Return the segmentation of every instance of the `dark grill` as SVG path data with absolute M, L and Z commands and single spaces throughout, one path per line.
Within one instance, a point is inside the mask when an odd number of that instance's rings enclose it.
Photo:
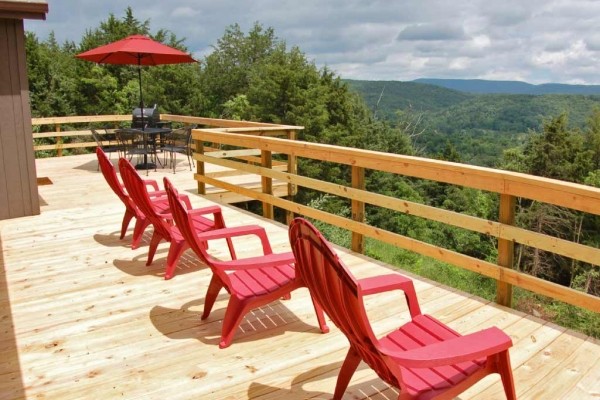
M 142 108 L 134 108 L 132 115 L 132 122 L 131 127 L 134 128 L 152 127 L 156 127 L 159 121 L 160 117 L 158 109 L 156 105 L 152 108 L 144 108 L 143 123 L 142 122 Z

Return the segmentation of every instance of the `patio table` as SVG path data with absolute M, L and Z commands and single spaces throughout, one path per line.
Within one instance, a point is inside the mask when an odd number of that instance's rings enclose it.
M 151 139 L 152 144 L 154 153 L 156 153 L 156 137 L 162 135 L 169 134 L 173 129 L 165 127 L 161 127 L 149 128 L 148 127 L 141 129 L 133 129 L 129 128 L 127 129 L 117 130 L 117 132 L 124 132 L 135 133 L 142 136 L 144 149 L 143 154 L 143 162 L 135 165 L 135 169 L 155 169 L 157 164 L 148 161 L 148 148 L 149 136 Z

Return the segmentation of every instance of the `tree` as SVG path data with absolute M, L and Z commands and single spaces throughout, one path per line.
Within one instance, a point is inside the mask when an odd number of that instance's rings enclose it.
M 591 156 L 592 168 L 597 170 L 600 169 L 600 107 L 596 107 L 592 112 L 587 122 L 587 129 L 585 130 L 586 142 L 587 147 L 591 152 Z
M 63 47 L 59 46 L 52 32 L 46 42 L 40 42 L 36 36 L 28 32 L 26 36 L 27 67 L 28 69 L 32 115 L 39 116 L 72 115 L 76 110 L 75 103 L 78 97 L 77 85 L 76 62 L 73 56 L 73 46 L 67 42 Z
M 545 122 L 542 133 L 533 135 L 526 145 L 523 151 L 528 173 L 535 175 L 575 182 L 582 182 L 591 166 L 591 153 L 584 149 L 583 135 L 576 131 L 569 130 L 567 125 L 568 119 L 564 113 Z
M 590 117 L 586 133 L 588 139 L 584 142 L 584 136 L 577 130 L 568 128 L 567 115 L 563 113 L 544 122 L 541 133 L 532 134 L 522 149 L 513 149 L 505 154 L 505 167 L 525 173 L 579 183 L 593 183 L 597 181 L 595 172 L 594 149 L 600 114 L 595 113 Z M 553 205 L 521 199 L 518 205 L 517 224 L 540 233 L 577 242 L 589 242 L 590 238 L 586 227 L 597 227 L 598 218 Z M 588 271 L 589 267 L 549 252 L 523 246 L 518 246 L 517 267 L 532 274 L 571 287 L 582 271 Z
M 218 39 L 212 53 L 205 59 L 203 72 L 201 78 L 201 89 L 206 97 L 206 109 L 216 117 L 220 116 L 223 111 L 223 104 L 240 94 L 247 94 L 250 83 L 250 76 L 256 64 L 260 62 L 272 52 L 275 46 L 279 41 L 275 36 L 272 28 L 265 29 L 257 22 L 246 36 L 237 23 L 227 28 L 222 38 Z

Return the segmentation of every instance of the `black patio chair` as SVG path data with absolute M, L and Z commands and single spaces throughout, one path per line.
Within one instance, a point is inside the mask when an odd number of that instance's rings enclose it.
M 95 129 L 91 128 L 90 130 L 93 137 L 96 142 L 98 147 L 100 148 L 110 157 L 112 153 L 116 153 L 119 158 L 124 151 L 124 149 L 121 144 L 120 144 L 115 140 L 116 138 L 113 134 L 109 134 L 105 128 L 105 134 L 101 134 Z M 99 169 L 99 163 L 98 165 L 98 171 Z
M 190 171 L 192 170 L 191 158 L 192 154 L 191 141 L 192 143 L 191 131 L 196 128 L 196 125 L 192 125 L 177 129 L 174 129 L 171 133 L 166 136 L 166 143 L 162 148 L 163 153 L 164 151 L 165 163 L 168 154 L 170 165 L 173 169 L 173 173 L 176 173 L 177 154 L 184 154 L 187 158 Z

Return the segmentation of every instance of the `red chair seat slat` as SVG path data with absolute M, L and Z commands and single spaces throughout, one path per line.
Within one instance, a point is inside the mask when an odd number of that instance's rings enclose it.
M 450 366 L 427 368 L 401 368 L 406 385 L 415 393 L 448 388 L 455 386 L 471 375 L 477 370 L 485 366 L 485 359 L 474 360 L 474 361 Z M 442 323 L 427 315 L 420 315 L 397 330 L 385 336 L 380 341 L 391 348 L 395 347 L 399 350 L 408 350 L 443 341 L 443 340 L 461 336 Z
M 256 296 L 263 296 L 281 289 L 281 288 L 294 282 L 295 275 L 293 266 L 289 265 L 248 270 L 236 271 L 229 275 L 230 280 L 235 292 L 242 298 L 250 298 Z

